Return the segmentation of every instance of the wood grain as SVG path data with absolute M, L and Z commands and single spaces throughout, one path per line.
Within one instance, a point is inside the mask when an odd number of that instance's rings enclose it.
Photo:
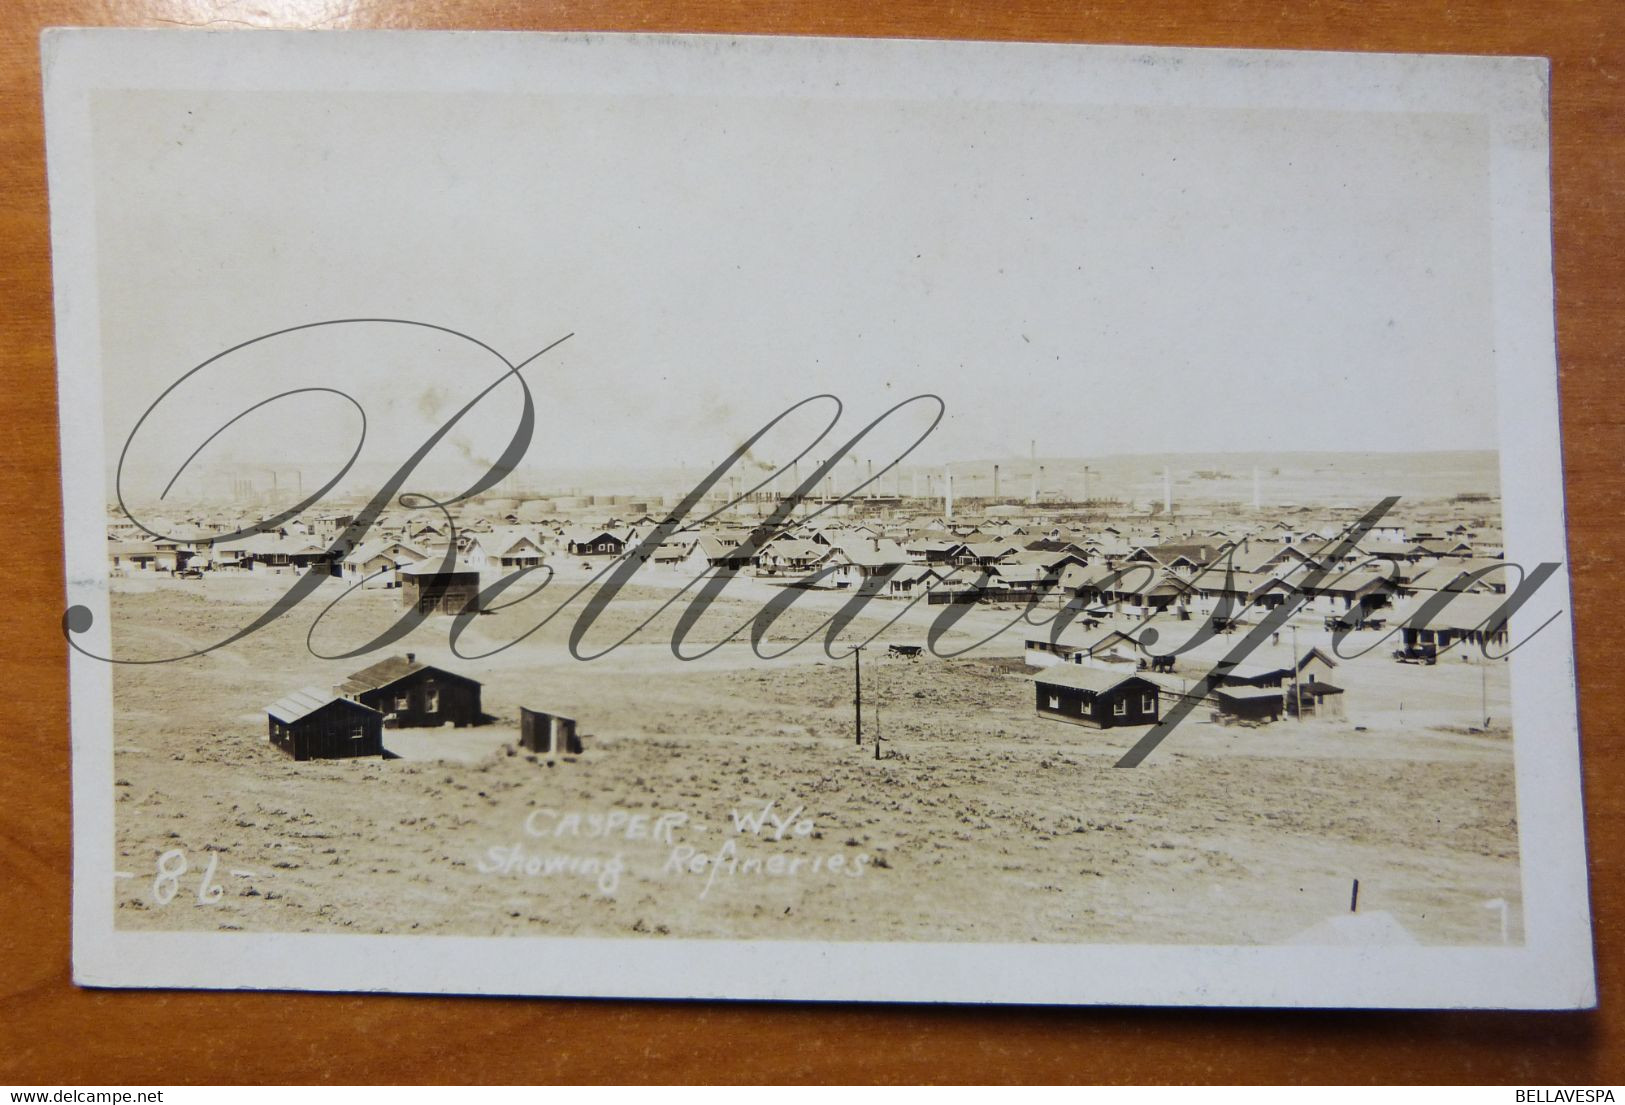
M 1625 4 L 1540 0 L 1312 3 L 1246 2 L 953 4 L 822 0 L 819 4 L 562 0 L 542 4 L 315 0 L 230 4 L 63 0 L 6 6 L 0 41 L 0 242 L 8 318 L 0 334 L 6 369 L 0 404 L 5 463 L 0 489 L 8 599 L 0 608 L 0 684 L 14 688 L 0 744 L 0 1081 L 21 1083 L 727 1081 L 1352 1081 L 1573 1083 L 1625 1081 L 1625 968 L 1621 730 L 1625 693 L 1615 661 L 1625 640 L 1611 589 L 1625 583 L 1614 546 L 1625 511 L 1625 382 L 1619 348 L 1625 225 L 1621 83 L 1625 76 Z M 63 601 L 50 272 L 37 45 L 42 26 L 95 24 L 231 27 L 594 29 L 816 34 L 1542 55 L 1552 58 L 1556 270 L 1566 469 L 1602 1009 L 1578 1015 L 1408 1014 L 869 1007 L 464 999 L 250 993 L 95 992 L 69 982 L 70 837 L 66 662 L 59 624 Z

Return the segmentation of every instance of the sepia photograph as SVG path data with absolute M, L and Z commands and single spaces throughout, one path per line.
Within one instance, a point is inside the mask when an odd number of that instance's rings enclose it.
M 76 972 L 82 984 L 871 1000 L 1567 1008 L 1593 1003 L 1551 310 L 1545 66 L 1537 60 L 698 36 L 265 34 L 69 31 L 45 38 L 74 723 Z

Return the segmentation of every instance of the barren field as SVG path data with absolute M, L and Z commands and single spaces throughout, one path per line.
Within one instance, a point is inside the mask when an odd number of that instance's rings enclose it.
M 693 629 L 682 661 L 669 644 L 684 603 L 659 611 L 685 580 L 653 578 L 621 593 L 579 649 L 598 653 L 653 618 L 631 641 L 589 661 L 572 658 L 567 643 L 581 600 L 535 629 L 585 574 L 470 624 L 452 654 L 448 618 L 435 618 L 375 654 L 318 659 L 361 647 L 401 616 L 397 592 L 353 592 L 313 626 L 312 619 L 345 589 L 336 582 L 271 626 L 196 660 L 115 668 L 117 920 L 125 928 L 355 933 L 1242 944 L 1283 942 L 1348 909 L 1352 879 L 1360 879 L 1360 912 L 1386 912 L 1423 944 L 1497 944 L 1503 939 L 1498 900 L 1509 903 L 1509 939 L 1523 938 L 1506 666 L 1455 661 L 1428 668 L 1396 665 L 1382 648 L 1338 668 L 1336 684 L 1347 687 L 1347 719 L 1222 728 L 1193 713 L 1141 767 L 1112 766 L 1146 729 L 1094 731 L 1038 718 L 1021 653 L 1019 610 L 970 609 L 937 646 L 944 653 L 994 638 L 954 659 L 888 660 L 875 645 L 863 655 L 864 744 L 853 741 L 853 661 L 824 655 L 821 628 L 846 596 L 807 593 L 764 634 L 764 653 L 816 636 L 780 659 L 760 660 L 745 639 L 719 645 L 779 591 L 752 579 L 732 584 Z M 383 656 L 410 650 L 427 662 L 480 679 L 492 727 L 384 732 L 394 759 L 294 763 L 266 743 L 264 706 L 306 684 L 326 687 Z M 122 658 L 151 658 L 206 647 L 247 624 L 293 579 L 212 576 L 204 581 L 116 581 L 114 647 Z M 516 748 L 519 706 L 578 717 L 586 751 L 548 764 Z M 840 639 L 919 644 L 945 608 L 872 602 Z M 1298 646 L 1324 642 L 1306 618 Z

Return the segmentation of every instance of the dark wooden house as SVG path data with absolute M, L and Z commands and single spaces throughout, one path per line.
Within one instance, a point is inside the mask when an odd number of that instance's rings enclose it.
M 1058 664 L 1033 677 L 1036 690 L 1036 708 L 1039 716 L 1098 728 L 1155 724 L 1160 718 L 1159 689 L 1156 684 L 1140 676 L 1069 664 Z
M 426 560 L 401 568 L 399 572 L 404 607 L 416 607 L 420 613 L 426 615 L 438 613 L 456 615 L 467 609 L 477 609 L 481 589 L 479 570 L 460 560 L 448 568 L 444 566 L 442 557 L 432 555 Z
M 382 734 L 383 717 L 380 712 L 358 702 L 313 688 L 307 688 L 290 695 L 267 707 L 269 740 L 272 745 L 297 760 L 352 758 L 383 755 Z
M 626 543 L 623 537 L 606 529 L 604 530 L 579 530 L 568 533 L 561 540 L 567 554 L 574 556 L 620 556 L 625 550 Z
M 574 755 L 582 752 L 582 743 L 576 731 L 576 719 L 520 708 L 521 732 L 520 743 L 523 748 L 544 756 Z
M 419 662 L 413 653 L 384 660 L 352 674 L 336 691 L 345 698 L 377 711 L 388 728 L 437 727 L 448 723 L 460 727 L 480 725 L 486 720 L 481 708 L 481 685 L 478 681 Z

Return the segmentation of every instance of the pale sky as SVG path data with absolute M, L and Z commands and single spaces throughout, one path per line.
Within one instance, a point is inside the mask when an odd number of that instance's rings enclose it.
M 541 406 L 531 466 L 712 464 L 776 412 L 818 391 L 840 396 L 850 430 L 913 393 L 942 395 L 949 413 L 918 459 L 1025 457 L 1030 439 L 1049 457 L 1168 451 L 1495 448 L 1488 141 L 1475 116 L 787 99 L 159 92 L 101 95 L 94 110 L 103 344 L 110 456 L 162 388 L 204 357 L 271 330 L 329 318 L 386 316 L 451 326 L 520 359 L 570 332 L 575 336 L 527 373 Z M 162 424 L 142 462 L 173 465 L 247 404 L 289 387 L 339 386 L 367 406 L 370 460 L 402 459 L 440 418 L 496 376 L 498 363 L 437 334 L 352 328 L 305 333 L 237 359 Z M 214 456 L 328 459 L 350 453 L 357 418 L 350 404 L 323 394 L 250 416 Z M 514 423 L 513 402 L 490 404 L 462 441 L 476 460 L 495 454 Z

